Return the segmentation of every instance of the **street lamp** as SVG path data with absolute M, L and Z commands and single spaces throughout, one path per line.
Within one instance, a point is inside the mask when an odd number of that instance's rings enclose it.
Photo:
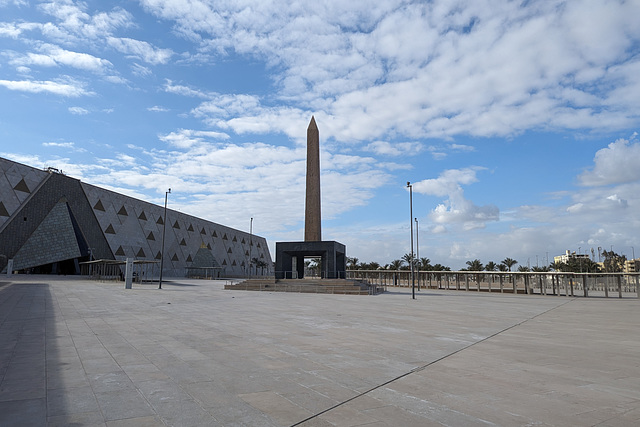
M 249 256 L 249 261 L 248 265 L 249 269 L 249 279 L 251 276 L 251 263 L 252 257 L 251 259 L 252 245 L 252 231 L 253 217 L 251 217 L 250 220 L 250 229 Z
M 162 289 L 163 268 L 164 262 L 165 235 L 166 234 L 167 212 L 167 206 L 168 196 L 171 192 L 171 187 L 165 193 L 164 217 L 163 224 L 163 230 L 162 239 L 161 252 L 160 261 L 161 259 L 160 270 L 159 285 L 158 289 Z
M 415 299 L 415 286 L 414 265 L 413 260 L 414 256 L 413 237 L 413 225 L 412 202 L 412 185 L 408 180 L 407 185 L 410 191 L 410 220 L 411 242 L 411 253 L 410 251 L 411 258 L 410 260 L 412 288 L 412 299 Z
M 420 271 L 419 267 L 420 267 L 419 246 L 419 223 L 417 218 L 415 218 L 416 230 L 416 255 L 417 277 L 417 283 L 418 291 L 420 291 Z

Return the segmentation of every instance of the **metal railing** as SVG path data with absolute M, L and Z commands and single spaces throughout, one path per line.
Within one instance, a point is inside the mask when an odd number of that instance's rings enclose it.
M 564 296 L 640 298 L 640 273 L 578 273 L 556 272 L 497 272 L 475 271 L 421 271 L 415 273 L 414 285 L 419 288 L 526 294 Z M 411 272 L 406 270 L 347 270 L 347 278 L 362 280 L 372 284 L 388 287 L 412 287 Z

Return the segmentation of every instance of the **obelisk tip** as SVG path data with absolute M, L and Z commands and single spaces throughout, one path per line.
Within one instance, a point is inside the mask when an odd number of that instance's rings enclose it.
M 312 115 L 311 121 L 310 121 L 308 129 L 317 129 L 317 127 L 314 116 Z

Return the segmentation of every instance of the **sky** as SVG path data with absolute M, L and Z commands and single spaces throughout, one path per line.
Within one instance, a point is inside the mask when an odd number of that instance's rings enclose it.
M 416 254 L 456 270 L 471 260 L 499 262 L 508 257 L 528 266 L 543 266 L 567 250 L 598 256 L 600 249 L 640 257 L 640 30 L 640 0 L 508 1 L 504 0 L 362 1 L 196 0 L 58 1 L 0 0 L 0 156 L 39 168 L 54 167 L 85 182 L 162 205 L 168 187 L 170 208 L 265 237 L 275 257 L 275 242 L 304 240 L 306 128 L 314 115 L 321 136 L 322 238 L 346 244 L 347 256 L 384 265 L 410 252 L 412 223 Z

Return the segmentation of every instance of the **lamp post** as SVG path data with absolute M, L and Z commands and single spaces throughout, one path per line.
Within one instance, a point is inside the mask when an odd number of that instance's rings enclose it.
M 410 261 L 412 289 L 412 299 L 415 299 L 415 286 L 414 265 L 414 261 L 413 263 L 414 258 L 413 235 L 413 225 L 412 202 L 412 185 L 408 180 L 407 185 L 410 191 L 410 220 L 411 242 L 411 251 L 410 253 L 411 257 Z
M 167 210 L 167 206 L 168 196 L 171 192 L 171 187 L 165 193 L 164 217 L 163 222 L 163 229 L 161 249 L 160 264 L 160 270 L 159 285 L 158 289 L 162 289 L 163 270 L 164 260 L 165 236 L 166 232 L 167 214 L 166 216 Z
M 417 218 L 415 218 L 416 230 L 416 257 L 417 279 L 417 286 L 419 292 L 421 290 L 420 283 L 420 267 L 419 246 L 419 223 Z
M 249 279 L 251 276 L 251 263 L 252 257 L 251 259 L 252 245 L 252 231 L 253 217 L 251 217 L 250 220 L 250 229 L 249 256 L 249 265 L 248 263 L 249 271 Z

